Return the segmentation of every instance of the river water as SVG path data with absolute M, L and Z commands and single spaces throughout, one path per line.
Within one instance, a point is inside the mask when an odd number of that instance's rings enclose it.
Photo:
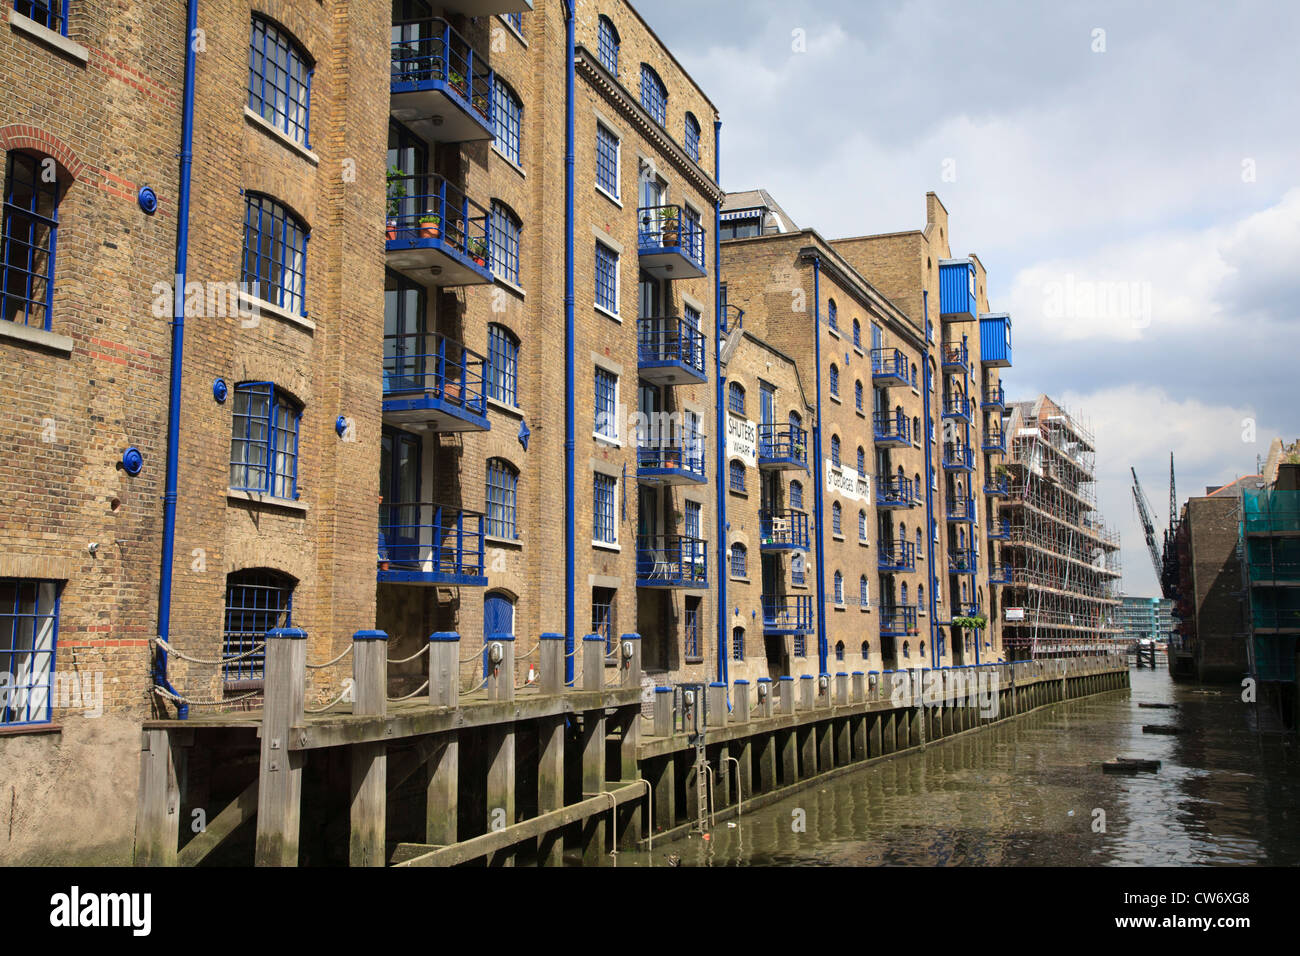
M 1300 755 L 1274 738 L 1261 738 L 1253 732 L 1251 706 L 1240 702 L 1240 689 L 1174 684 L 1164 668 L 1132 672 L 1131 689 L 1057 704 L 985 731 L 930 745 L 924 752 L 888 759 L 798 792 L 775 804 L 742 815 L 733 827 L 720 821 L 707 842 L 698 836 L 657 843 L 652 854 L 623 852 L 610 860 L 616 866 L 842 865 L 1062 865 L 1300 864 Z M 1101 761 L 1120 755 L 1162 760 L 1159 773 L 1128 776 L 1102 774 Z M 1143 734 L 1141 725 L 1176 723 L 1184 731 L 1175 737 Z M 1174 703 L 1176 709 L 1139 709 L 1138 702 Z

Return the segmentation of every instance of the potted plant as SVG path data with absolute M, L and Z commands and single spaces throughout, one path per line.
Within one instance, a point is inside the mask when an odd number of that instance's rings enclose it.
M 387 173 L 387 240 L 392 241 L 397 238 L 398 228 L 398 222 L 401 215 L 401 205 L 406 196 L 405 174 L 398 167 L 390 166 Z
M 431 239 L 438 238 L 440 231 L 441 216 L 433 213 L 426 213 L 420 217 L 419 221 L 421 237 Z
M 663 246 L 675 246 L 680 244 L 680 224 L 677 210 L 669 207 L 662 207 L 658 211 L 662 241 Z
M 477 111 L 485 117 L 488 115 L 488 101 L 486 95 L 476 91 L 472 97 L 472 105 Z
M 452 86 L 456 88 L 463 97 L 466 93 L 466 85 L 464 75 L 454 69 L 449 72 L 449 80 Z
M 486 243 L 484 239 L 480 237 L 473 237 L 468 240 L 468 249 L 469 253 L 478 266 L 485 266 Z

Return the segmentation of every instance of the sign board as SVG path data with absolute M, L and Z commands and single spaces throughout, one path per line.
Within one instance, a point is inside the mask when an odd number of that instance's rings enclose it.
M 752 469 L 757 467 L 756 451 L 757 447 L 757 424 L 753 421 L 728 414 L 726 437 L 726 451 L 728 459 L 739 459 Z
M 869 476 L 859 475 L 856 470 L 845 467 L 834 467 L 828 459 L 825 464 L 827 491 L 831 493 L 836 493 L 845 498 L 858 501 L 868 501 L 870 496 Z
M 1019 608 L 1007 607 L 1005 610 L 1005 621 L 1023 621 L 1025 618 L 1025 612 L 1024 608 Z

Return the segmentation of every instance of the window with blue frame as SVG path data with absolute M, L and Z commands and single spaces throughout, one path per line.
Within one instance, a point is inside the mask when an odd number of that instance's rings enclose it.
M 844 657 L 845 647 L 843 641 L 837 641 L 835 648 L 835 659 L 840 662 L 844 661 Z
M 641 105 L 645 108 L 652 118 L 662 126 L 666 125 L 666 112 L 667 92 L 666 87 L 655 70 L 648 65 L 643 63 L 641 67 L 641 78 L 640 93 Z
M 596 183 L 604 191 L 615 198 L 619 197 L 619 165 L 620 141 L 616 134 L 611 131 L 601 123 L 597 123 L 597 154 Z
M 744 643 L 745 631 L 743 627 L 734 627 L 732 633 L 732 655 L 734 661 L 744 661 L 745 657 L 745 647 Z
M 289 576 L 270 569 L 260 568 L 238 571 L 228 575 L 223 629 L 222 678 L 228 690 L 244 689 L 252 681 L 256 687 L 265 677 L 265 637 L 271 629 L 292 627 L 292 599 L 295 581 Z
M 15 12 L 30 19 L 50 30 L 65 36 L 67 35 L 68 0 L 14 0 L 13 5 Z
M 839 502 L 832 503 L 832 533 L 835 535 L 842 535 L 842 508 Z
M 618 254 L 600 242 L 595 243 L 595 301 L 598 306 L 614 314 L 618 314 Z
M 51 718 L 59 610 L 59 585 L 56 581 L 16 578 L 0 578 L 0 673 L 9 681 L 0 694 L 0 726 L 47 723 Z
M 692 113 L 687 112 L 685 116 L 684 141 L 685 150 L 690 158 L 698 164 L 700 157 L 699 145 L 700 133 L 700 125 Z
M 591 633 L 604 637 L 607 654 L 612 650 L 615 630 L 614 623 L 614 604 L 616 591 L 610 588 L 594 587 L 592 593 Z
M 740 414 L 745 414 L 745 388 L 739 383 L 734 381 L 729 383 L 728 388 L 728 407 L 730 411 Z
M 245 382 L 235 386 L 230 464 L 230 487 L 234 490 L 262 494 L 285 499 L 297 499 L 296 482 L 300 406 L 269 382 Z
M 515 165 L 521 165 L 521 151 L 520 146 L 522 123 L 522 100 L 497 76 L 494 85 L 495 111 L 495 134 L 494 147 Z
M 862 446 L 858 446 L 857 450 L 856 467 L 859 476 L 864 476 L 866 473 L 866 463 L 865 451 Z
M 745 578 L 747 575 L 747 551 L 743 544 L 736 543 L 731 546 L 731 576 L 734 578 Z
M 598 20 L 598 33 L 597 54 L 599 62 L 609 71 L 612 76 L 617 77 L 619 68 L 620 37 L 611 20 L 603 15 Z
M 295 142 L 308 148 L 310 97 L 312 70 L 307 57 L 297 42 L 275 23 L 255 14 L 252 18 L 249 64 L 249 109 Z
M 596 366 L 594 378 L 594 422 L 593 429 L 595 434 L 607 438 L 618 439 L 618 411 L 617 407 L 618 387 L 618 376 L 613 372 L 601 367 Z
M 699 597 L 685 597 L 683 625 L 684 635 L 684 655 L 687 660 L 696 660 L 701 658 L 699 638 L 699 616 L 701 600 Z
M 487 397 L 511 406 L 518 407 L 517 385 L 519 340 L 507 329 L 499 324 L 491 323 L 488 327 L 488 358 L 486 372 Z
M 925 604 L 924 593 L 924 584 L 917 584 L 917 606 L 920 613 L 924 613 Z
M 853 343 L 855 347 L 861 348 L 861 328 L 860 321 L 856 317 L 853 321 L 852 328 Z
M 519 283 L 519 258 L 521 222 L 503 203 L 495 200 L 491 203 L 490 224 L 490 265 L 492 273 L 518 286 Z
M 831 441 L 831 456 L 832 466 L 838 468 L 841 466 L 841 443 L 838 435 L 833 435 Z
M 789 488 L 789 504 L 792 509 L 802 510 L 803 506 L 803 491 L 802 484 L 797 481 L 791 481 Z
M 833 578 L 833 586 L 834 602 L 838 605 L 844 604 L 843 579 L 841 572 L 835 571 Z
M 869 642 L 864 640 L 861 644 L 860 653 L 863 660 L 867 659 L 869 655 Z
M 836 363 L 832 363 L 829 367 L 829 385 L 830 395 L 837 398 L 839 395 L 839 371 Z
M 855 407 L 858 412 L 864 412 L 864 389 L 861 381 L 855 381 Z
M 802 587 L 805 583 L 805 562 L 802 554 L 797 552 L 792 555 L 791 564 L 791 583 Z
M 744 463 L 736 459 L 732 459 L 729 464 L 729 489 L 734 492 L 744 493 L 746 490 L 746 469 Z
M 305 316 L 305 258 L 309 234 L 305 225 L 283 205 L 266 195 L 250 192 L 246 194 L 242 272 L 242 282 L 250 294 L 290 312 Z
M 859 595 L 861 607 L 870 607 L 869 594 L 869 584 L 866 575 L 860 576 L 860 593 Z M 864 646 L 863 655 L 866 656 L 866 646 L 864 641 Z
M 485 533 L 498 538 L 517 539 L 516 506 L 519 473 L 510 463 L 498 458 L 491 458 L 487 464 L 486 497 L 487 508 Z
M 503 14 L 503 18 L 515 31 L 521 35 L 523 34 L 523 12 L 515 12 Z
M 0 318 L 36 329 L 50 330 L 53 293 L 53 277 L 58 221 L 56 212 L 63 191 L 56 175 L 52 179 L 45 171 L 55 169 L 55 161 L 50 157 L 14 150 L 7 154 L 2 217 L 0 221 Z
M 867 516 L 865 511 L 860 510 L 858 517 L 858 534 L 860 542 L 867 542 Z
M 593 539 L 597 542 L 612 544 L 617 543 L 615 513 L 616 477 L 596 472 L 593 476 Z
M 834 300 L 830 299 L 828 302 L 827 315 L 827 321 L 829 329 L 838 330 L 837 319 L 837 306 Z
M 793 651 L 796 658 L 802 658 L 806 657 L 806 638 L 804 634 L 800 633 L 794 636 L 793 641 Z

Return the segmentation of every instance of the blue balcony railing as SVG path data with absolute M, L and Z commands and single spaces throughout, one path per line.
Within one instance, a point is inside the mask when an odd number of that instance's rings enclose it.
M 398 94 L 435 90 L 450 96 L 461 109 L 474 118 L 490 133 L 494 128 L 495 116 L 494 75 L 492 70 L 467 41 L 442 18 L 393 22 L 393 39 L 391 43 L 391 93 Z
M 984 391 L 982 402 L 982 408 L 996 410 L 1005 410 L 1006 405 L 1005 392 L 1000 382 L 995 385 L 987 387 Z
M 1005 475 L 995 475 L 997 474 L 986 477 L 983 490 L 984 494 L 991 497 L 1007 497 L 1009 494 L 1009 478 Z
M 383 397 L 385 414 L 414 421 L 425 417 L 444 431 L 488 429 L 484 383 L 485 358 L 441 334 L 411 333 L 384 337 Z
M 774 423 L 758 425 L 758 463 L 760 468 L 807 468 L 806 430 L 795 425 Z
M 789 509 L 776 511 L 760 510 L 760 527 L 761 548 L 766 551 L 779 550 L 795 550 L 806 551 L 809 547 L 809 527 L 808 514 L 802 510 Z
M 957 395 L 945 399 L 942 414 L 943 418 L 965 422 L 969 422 L 971 417 L 971 403 L 965 396 Z
M 393 175 L 388 181 L 387 251 L 391 253 L 418 251 L 427 255 L 414 257 L 411 268 L 426 268 L 443 264 L 433 256 L 440 253 L 477 276 L 477 281 L 490 282 L 492 278 L 487 259 L 490 246 L 490 217 L 486 209 L 468 198 L 464 192 L 440 175 Z M 457 276 L 445 276 L 440 284 L 457 284 Z
M 920 491 L 913 479 L 897 475 L 877 475 L 876 480 L 876 502 L 878 508 L 909 508 L 920 504 Z
M 662 384 L 687 384 L 705 382 L 707 377 L 704 368 L 705 336 L 696 325 L 676 316 L 644 317 L 638 319 L 638 362 L 643 378 Z
M 810 632 L 813 627 L 812 600 L 811 595 L 795 596 L 775 596 L 764 594 L 761 599 L 763 615 L 764 631 L 770 634 L 800 634 Z
M 705 244 L 705 232 L 702 224 L 687 216 L 680 205 L 659 205 L 638 208 L 638 252 L 645 265 L 666 271 L 665 278 L 686 278 L 702 276 L 706 273 Z M 678 271 L 674 258 L 680 258 L 687 268 Z
M 949 495 L 946 500 L 946 514 L 949 521 L 969 523 L 974 521 L 976 517 L 975 503 L 972 497 L 966 496 Z
M 483 515 L 431 502 L 387 502 L 381 504 L 379 516 L 378 581 L 383 582 L 485 586 Z
M 1010 525 L 1010 521 L 1007 517 L 993 520 L 988 529 L 987 536 L 990 540 L 1009 540 L 1011 532 Z
M 911 438 L 910 419 L 900 410 L 890 411 L 878 411 L 873 414 L 874 437 L 877 444 L 898 445 L 910 444 Z
M 981 615 L 981 609 L 979 603 L 969 602 L 956 602 L 953 607 L 953 617 L 975 617 Z
M 900 572 L 913 571 L 915 567 L 915 544 L 908 542 L 899 542 L 895 543 L 882 543 L 879 550 L 878 561 L 878 567 L 880 571 L 889 572 Z
M 871 351 L 872 372 L 873 382 L 878 385 L 907 385 L 911 383 L 907 358 L 901 350 L 894 348 L 876 348 Z
M 974 574 L 978 566 L 978 561 L 976 553 L 972 548 L 949 550 L 948 557 L 949 573 L 958 574 Z
M 1006 438 L 1005 434 L 1000 427 L 987 430 L 982 438 L 982 450 L 986 453 L 1006 454 Z
M 965 371 L 968 367 L 968 350 L 965 341 L 954 345 L 945 345 L 942 350 L 942 365 L 945 370 Z
M 718 307 L 719 327 L 722 334 L 728 334 L 734 329 L 743 329 L 744 310 L 737 306 L 729 303 L 726 282 L 720 285 Z
M 638 587 L 691 588 L 707 586 L 707 545 L 703 539 L 673 534 L 638 536 L 636 548 L 637 576 Z
M 917 619 L 917 608 L 909 606 L 896 606 L 882 605 L 880 609 L 880 635 L 893 637 L 914 635 L 918 632 Z
M 637 469 L 639 479 L 657 479 L 669 484 L 702 482 L 706 481 L 702 443 L 694 442 L 685 445 L 643 444 L 637 448 Z
M 990 565 L 989 570 L 989 583 L 992 585 L 1010 585 L 1012 582 L 1012 570 L 1010 566 L 1002 564 L 1000 565 Z
M 943 454 L 943 466 L 948 469 L 970 471 L 974 469 L 974 461 L 972 449 L 962 443 L 944 443 Z

